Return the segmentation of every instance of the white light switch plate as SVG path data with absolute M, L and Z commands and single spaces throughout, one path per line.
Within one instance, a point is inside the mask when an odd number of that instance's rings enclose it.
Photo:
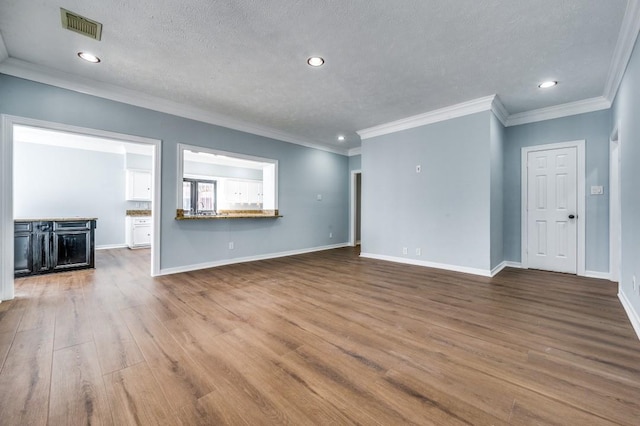
M 603 193 L 603 186 L 591 186 L 591 195 L 602 195 Z

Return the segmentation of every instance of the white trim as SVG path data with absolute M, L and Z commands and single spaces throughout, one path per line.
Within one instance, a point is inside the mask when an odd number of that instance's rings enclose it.
M 13 144 L 11 143 L 13 136 L 13 125 L 9 116 L 2 115 L 1 125 L 2 135 L 0 142 L 0 300 L 10 300 L 14 298 L 14 235 L 13 212 Z
M 491 277 L 494 277 L 504 269 L 508 267 L 511 268 L 516 268 L 521 269 L 522 267 L 521 263 L 518 262 L 504 261 L 491 270 Z
M 455 265 L 438 263 L 398 257 L 368 253 L 361 253 L 360 256 L 364 258 L 394 262 L 398 263 L 407 264 L 426 267 L 446 270 L 482 276 L 487 277 L 491 277 L 491 271 L 477 268 L 466 267 Z
M 586 191 L 585 187 L 586 183 L 585 140 L 579 140 L 567 142 L 557 143 L 524 147 L 521 150 L 521 262 L 524 269 L 528 269 L 527 242 L 528 244 L 527 225 L 527 192 L 528 184 L 527 161 L 528 154 L 531 152 L 575 147 L 577 150 L 577 169 L 576 173 L 577 193 L 577 216 L 578 220 L 577 225 L 577 275 L 581 276 L 585 276 L 585 265 L 586 251 L 585 240 L 586 230 L 585 226 L 586 222 Z
M 126 248 L 128 247 L 127 244 L 111 244 L 109 245 L 100 245 L 95 247 L 95 250 L 102 250 L 117 249 Z
M 361 155 L 361 146 L 359 147 L 357 147 L 349 149 L 347 154 L 349 157 L 354 156 Z
M 633 307 L 633 306 L 626 296 L 626 295 L 622 289 L 623 288 L 619 288 L 618 297 L 630 321 L 632 326 L 638 337 L 640 340 L 640 315 Z
M 604 90 L 603 96 L 610 101 L 614 100 L 622 80 L 633 51 L 640 29 L 640 1 L 636 0 L 629 0 L 627 6 L 623 19 L 618 39 L 615 48 Z
M 355 246 L 360 242 L 356 240 L 356 203 L 357 199 L 356 194 L 357 174 L 362 174 L 362 171 L 358 169 L 359 170 L 352 170 L 350 174 L 350 199 L 349 222 L 349 246 Z
M 502 262 L 491 270 L 490 272 L 490 276 L 493 277 L 495 276 L 508 266 L 506 261 L 504 261 Z
M 513 126 L 559 118 L 602 110 L 611 108 L 611 101 L 601 96 L 601 97 L 592 98 L 563 104 L 519 113 L 511 115 L 506 120 L 507 126 Z
M 497 95 L 493 95 L 476 99 L 417 115 L 357 131 L 362 140 L 410 129 L 434 123 L 448 120 L 492 109 Z
M 132 90 L 118 86 L 40 66 L 14 58 L 9 58 L 0 64 L 0 72 L 5 74 L 107 99 L 202 122 L 260 136 L 342 155 L 347 155 L 347 150 L 343 148 L 325 146 L 322 142 L 294 135 L 272 128 L 251 123 L 221 114 Z
M 608 272 L 592 271 L 586 270 L 584 276 L 590 278 L 602 279 L 606 280 L 610 280 L 611 276 L 612 275 Z
M 2 139 L 0 149 L 2 156 L 0 160 L 0 167 L 2 175 L 2 190 L 0 197 L 0 250 L 2 269 L 4 273 L 1 277 L 0 288 L 2 292 L 2 299 L 13 298 L 13 197 L 12 189 L 13 183 L 13 159 L 12 155 L 13 139 L 13 125 L 19 125 L 36 127 L 70 133 L 74 133 L 132 143 L 145 144 L 153 147 L 152 159 L 154 159 L 152 172 L 154 184 L 154 195 L 152 205 L 152 215 L 154 219 L 153 242 L 151 252 L 151 276 L 158 275 L 160 268 L 160 240 L 161 204 L 161 140 L 63 124 L 30 118 L 7 115 L 2 115 Z
M 497 95 L 495 95 L 494 99 L 491 105 L 491 109 L 494 114 L 502 124 L 502 125 L 506 127 L 509 114 Z
M 0 34 L 0 64 L 9 58 L 9 55 L 5 44 L 1 32 Z
M 621 242 L 621 187 L 622 185 L 620 171 L 622 147 L 622 142 L 620 133 L 621 123 L 617 122 L 615 127 L 610 136 L 609 149 L 610 158 L 609 165 L 609 262 L 610 280 L 616 282 L 620 282 L 621 264 L 621 255 L 622 251 Z
M 348 243 L 342 243 L 340 244 L 330 245 L 310 248 L 273 253 L 237 258 L 227 259 L 215 261 L 170 268 L 161 269 L 159 275 L 167 275 L 198 270 L 205 269 L 234 264 L 250 262 L 292 256 L 309 253 L 347 247 Z

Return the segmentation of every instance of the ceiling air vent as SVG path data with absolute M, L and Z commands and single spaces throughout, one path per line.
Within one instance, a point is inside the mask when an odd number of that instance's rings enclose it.
M 102 24 L 62 8 L 60 7 L 62 24 L 63 28 L 73 31 L 99 41 L 101 38 Z

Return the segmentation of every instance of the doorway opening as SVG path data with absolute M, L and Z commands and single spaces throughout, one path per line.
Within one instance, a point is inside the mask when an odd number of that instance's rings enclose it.
M 2 268 L 0 301 L 14 298 L 14 266 L 18 253 L 14 251 L 14 220 L 47 217 L 98 217 L 95 244 L 97 250 L 128 247 L 127 218 L 130 211 L 147 211 L 153 219 L 146 227 L 151 258 L 151 276 L 159 275 L 160 182 L 160 164 L 161 146 L 158 140 L 19 117 L 2 116 L 3 137 L 0 161 L 3 179 L 0 215 L 0 247 Z M 146 168 L 148 195 L 142 198 L 129 197 L 131 170 L 141 173 Z
M 585 140 L 577 141 L 528 147 L 522 148 L 521 171 L 522 220 L 521 227 L 522 244 L 521 249 L 522 267 L 576 274 L 585 276 Z
M 350 189 L 351 198 L 350 207 L 350 236 L 349 241 L 351 246 L 359 246 L 361 242 L 361 196 L 362 174 L 361 170 L 355 170 L 351 172 Z

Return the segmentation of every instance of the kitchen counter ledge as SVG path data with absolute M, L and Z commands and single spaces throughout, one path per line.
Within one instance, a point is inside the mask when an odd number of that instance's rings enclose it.
M 195 215 L 185 214 L 182 209 L 177 209 L 175 220 L 213 220 L 236 219 L 270 218 L 280 218 L 284 216 L 280 215 L 279 214 L 278 210 L 248 211 L 239 211 L 235 212 L 227 211 L 222 212 L 215 215 Z

